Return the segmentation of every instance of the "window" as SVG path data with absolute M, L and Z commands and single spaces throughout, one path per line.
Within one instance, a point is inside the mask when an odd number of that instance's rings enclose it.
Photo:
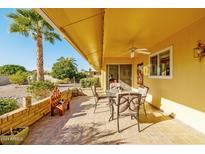
M 149 56 L 150 70 L 149 77 L 152 78 L 160 78 L 171 79 L 172 77 L 172 47 L 173 46 L 169 47 L 153 54 Z
M 157 63 L 158 57 L 158 55 L 151 57 L 150 60 L 151 65 L 150 70 L 150 75 L 153 76 L 157 76 L 157 69 L 158 61 Z
M 115 80 L 120 83 L 121 87 L 126 90 L 130 90 L 132 86 L 132 64 L 107 64 L 106 69 L 107 69 L 106 73 L 107 79 L 107 89 L 109 89 L 110 82 L 113 82 Z

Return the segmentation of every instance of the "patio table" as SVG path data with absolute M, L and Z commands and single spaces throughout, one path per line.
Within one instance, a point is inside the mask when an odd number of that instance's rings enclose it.
M 110 115 L 109 121 L 113 120 L 114 118 L 114 105 L 118 105 L 116 104 L 117 102 L 116 98 L 117 100 L 117 94 L 125 92 L 129 92 L 127 91 L 123 91 L 118 89 L 108 89 L 110 90 L 106 90 L 106 95 L 109 100 L 109 104 L 108 104 L 110 108 L 110 112 L 111 116 Z M 128 91 L 130 92 L 132 91 Z

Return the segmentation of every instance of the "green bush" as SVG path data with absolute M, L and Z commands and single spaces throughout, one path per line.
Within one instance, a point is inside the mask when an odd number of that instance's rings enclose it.
M 81 79 L 86 78 L 86 74 L 83 72 L 76 72 L 75 77 L 76 82 L 79 83 Z
M 80 83 L 81 87 L 85 88 L 90 87 L 93 85 L 96 85 L 94 86 L 99 87 L 100 86 L 100 82 L 99 78 L 84 78 L 80 80 Z
M 72 89 L 71 87 L 71 91 L 70 89 L 72 96 L 73 97 L 81 96 L 85 96 L 85 95 L 82 90 L 83 89 L 79 89 L 74 87 Z
M 5 98 L 0 98 L 0 115 L 2 115 L 6 113 L 14 110 L 18 108 L 19 107 L 16 100 L 15 99 Z
M 49 96 L 54 88 L 55 87 L 54 83 L 53 83 L 49 81 L 33 81 L 35 82 L 31 82 L 27 88 L 27 93 L 31 94 L 34 98 L 39 99 L 41 99 Z
M 58 84 L 68 84 L 70 80 L 69 78 L 66 78 L 62 80 L 59 80 L 55 83 Z
M 15 74 L 19 71 L 24 72 L 26 72 L 26 70 L 23 66 L 17 65 L 4 65 L 0 67 L 0 75 L 11 75 Z
M 71 79 L 76 76 L 77 71 L 77 67 L 76 60 L 70 57 L 62 57 L 58 59 L 57 58 L 57 62 L 53 64 L 52 68 L 52 72 L 51 73 L 52 77 L 59 79 L 69 78 Z
M 9 76 L 9 80 L 11 82 L 9 83 L 16 84 L 22 85 L 26 83 L 27 81 L 28 74 L 26 72 L 18 71 L 17 73 Z
M 37 80 L 37 72 L 36 71 L 32 71 L 28 73 L 28 78 L 27 79 L 29 83 Z

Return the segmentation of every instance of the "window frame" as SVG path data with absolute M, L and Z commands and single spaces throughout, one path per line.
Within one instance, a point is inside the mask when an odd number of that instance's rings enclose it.
M 150 55 L 149 56 L 149 71 L 150 69 L 148 77 L 150 78 L 165 79 L 172 79 L 173 77 L 173 46 L 169 46 L 169 47 L 162 49 Z M 167 52 L 169 49 L 170 64 L 170 74 L 169 76 L 165 76 L 159 75 L 160 73 L 160 54 L 164 52 Z M 157 75 L 151 75 L 151 58 L 155 56 L 157 56 Z

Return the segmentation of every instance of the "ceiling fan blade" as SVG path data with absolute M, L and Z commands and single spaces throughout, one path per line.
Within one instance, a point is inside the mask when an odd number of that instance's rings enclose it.
M 137 48 L 136 51 L 147 51 L 149 49 L 143 48 Z
M 152 54 L 150 52 L 146 51 L 139 50 L 135 52 L 142 54 L 148 54 L 146 55 Z

